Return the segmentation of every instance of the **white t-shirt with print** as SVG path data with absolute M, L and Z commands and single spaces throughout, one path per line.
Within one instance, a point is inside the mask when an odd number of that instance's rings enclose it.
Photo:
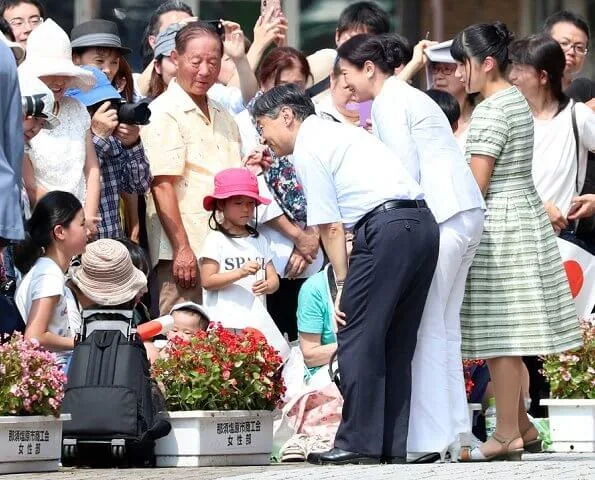
M 64 337 L 72 337 L 73 333 L 69 327 L 68 305 L 66 296 L 65 275 L 57 264 L 51 259 L 47 257 L 41 257 L 23 278 L 15 294 L 15 303 L 23 319 L 27 321 L 33 302 L 38 299 L 56 296 L 60 297 L 53 314 L 48 325 L 48 332 Z M 62 361 L 71 354 L 67 351 L 56 352 L 57 360 Z
M 213 321 L 219 322 L 226 328 L 241 329 L 250 326 L 250 319 L 254 312 L 260 312 L 266 304 L 265 296 L 255 296 L 252 292 L 252 287 L 257 281 L 257 275 L 249 275 L 220 290 L 203 290 L 203 303 L 209 310 Z M 231 238 L 218 231 L 213 231 L 207 236 L 200 256 L 200 260 L 207 258 L 216 261 L 219 265 L 219 273 L 227 272 L 240 268 L 244 264 L 251 261 L 258 261 L 264 270 L 271 260 L 271 253 L 268 239 L 262 233 L 257 237 L 250 236 L 239 238 Z M 261 305 L 254 305 L 257 301 Z

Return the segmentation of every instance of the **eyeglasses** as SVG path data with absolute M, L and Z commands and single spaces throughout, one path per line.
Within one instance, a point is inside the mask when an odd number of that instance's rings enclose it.
M 584 56 L 588 54 L 588 49 L 585 45 L 578 43 L 574 44 L 566 40 L 564 40 L 559 42 L 559 44 L 563 50 L 564 52 L 568 52 L 570 50 L 574 50 L 574 52 L 578 55 Z
M 17 28 L 23 28 L 26 24 L 32 28 L 39 26 L 44 21 L 43 17 L 37 15 L 33 15 L 29 19 L 25 19 L 18 17 L 14 18 L 8 21 L 11 26 Z
M 453 74 L 456 70 L 456 64 L 447 64 L 449 63 L 442 64 L 438 63 L 434 63 L 431 67 L 431 70 L 434 75 L 441 73 L 446 76 L 449 76 Z

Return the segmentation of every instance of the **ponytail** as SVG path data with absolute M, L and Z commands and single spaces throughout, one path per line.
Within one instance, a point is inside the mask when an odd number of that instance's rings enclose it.
M 14 257 L 15 265 L 23 275 L 27 273 L 50 245 L 54 242 L 54 228 L 61 225 L 67 228 L 80 210 L 82 206 L 78 199 L 69 192 L 53 191 L 45 195 L 36 205 L 31 217 L 27 223 L 25 239 L 14 247 Z
M 461 63 L 466 63 L 471 58 L 475 58 L 480 64 L 488 57 L 492 57 L 497 63 L 499 71 L 503 75 L 509 63 L 508 47 L 514 37 L 505 24 L 501 22 L 495 22 L 493 23 L 475 24 L 468 27 L 456 35 L 450 49 L 450 53 L 455 60 Z

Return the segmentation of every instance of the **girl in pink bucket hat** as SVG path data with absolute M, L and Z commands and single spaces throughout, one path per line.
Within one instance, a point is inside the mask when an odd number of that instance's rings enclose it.
M 255 207 L 261 204 L 269 204 L 270 200 L 260 196 L 257 179 L 249 170 L 241 168 L 231 168 L 219 172 L 214 179 L 214 192 L 204 198 L 203 205 L 206 210 L 212 212 L 209 222 L 212 232 L 207 236 L 199 261 L 204 303 L 211 314 L 211 320 L 221 323 L 224 327 L 237 331 L 248 327 L 257 328 L 263 333 L 271 345 L 283 353 L 286 347 L 283 337 L 266 311 L 266 295 L 274 293 L 279 288 L 279 279 L 271 259 L 271 253 L 268 239 L 259 233 L 252 224 L 255 214 Z

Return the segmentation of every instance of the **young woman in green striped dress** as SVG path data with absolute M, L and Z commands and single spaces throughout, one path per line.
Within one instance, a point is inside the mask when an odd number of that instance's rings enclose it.
M 551 225 L 534 185 L 531 172 L 533 149 L 533 120 L 530 108 L 522 94 L 505 79 L 505 72 L 508 62 L 508 45 L 513 37 L 503 23 L 473 25 L 456 35 L 450 51 L 457 64 L 456 76 L 465 86 L 468 93 L 480 93 L 485 100 L 477 106 L 472 115 L 466 146 L 466 156 L 475 177 L 485 197 L 487 207 L 483 236 L 467 279 L 466 291 L 461 313 L 462 351 L 464 358 L 487 360 L 495 392 L 497 416 L 496 432 L 481 447 L 461 451 L 460 461 L 520 460 L 523 449 L 535 450 L 541 443 L 527 416 L 521 394 L 522 357 L 561 352 L 581 344 L 577 317 Z

